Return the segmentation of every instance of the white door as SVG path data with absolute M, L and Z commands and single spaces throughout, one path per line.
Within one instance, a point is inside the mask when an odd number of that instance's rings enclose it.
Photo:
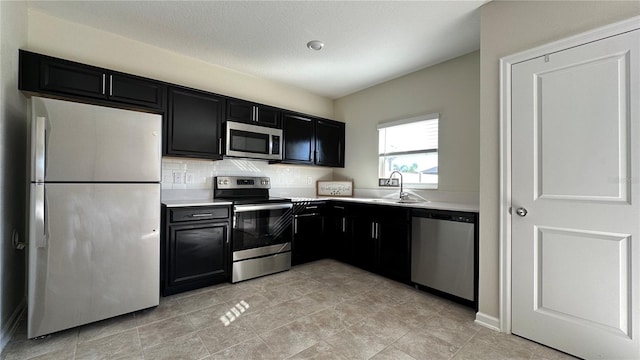
M 512 68 L 512 330 L 516 334 L 578 356 L 590 359 L 640 359 L 640 107 L 640 29 L 516 64 Z

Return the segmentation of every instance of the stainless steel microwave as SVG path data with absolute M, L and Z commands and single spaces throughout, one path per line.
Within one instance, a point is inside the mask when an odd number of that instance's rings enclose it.
M 225 124 L 225 156 L 271 160 L 282 160 L 282 129 L 272 128 L 256 125 L 227 121 Z

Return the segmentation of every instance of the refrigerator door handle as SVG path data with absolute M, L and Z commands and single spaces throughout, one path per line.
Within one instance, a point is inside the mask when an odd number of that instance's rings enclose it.
M 41 182 L 45 181 L 46 158 L 45 159 L 46 151 L 46 117 L 37 116 L 35 120 L 35 124 L 34 155 L 34 169 L 35 179 L 34 177 L 35 182 Z
M 36 184 L 35 187 L 35 209 L 34 213 L 35 233 L 35 244 L 36 248 L 47 248 L 46 217 L 46 213 L 45 184 Z

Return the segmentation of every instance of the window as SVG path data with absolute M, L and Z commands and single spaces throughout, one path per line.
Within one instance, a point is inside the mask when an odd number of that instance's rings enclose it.
M 404 186 L 410 188 L 437 188 L 438 180 L 438 129 L 439 113 L 414 118 L 382 123 L 378 125 L 379 145 L 379 178 L 388 178 L 394 170 L 402 172 Z

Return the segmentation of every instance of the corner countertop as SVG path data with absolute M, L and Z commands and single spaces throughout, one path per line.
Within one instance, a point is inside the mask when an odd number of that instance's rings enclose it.
M 366 204 L 372 204 L 384 206 L 394 206 L 421 209 L 430 209 L 456 211 L 471 212 L 479 212 L 479 206 L 476 204 L 460 203 L 440 201 L 433 201 L 415 200 L 407 202 L 400 202 L 396 199 L 384 198 L 341 197 L 316 197 L 312 198 L 306 197 L 305 198 L 291 197 L 292 202 L 315 201 L 319 201 L 328 200 L 350 202 Z M 216 206 L 223 206 L 232 205 L 231 201 L 206 198 L 204 199 L 183 199 L 163 200 L 162 203 L 168 207 Z
M 342 197 L 327 197 L 305 198 L 297 198 L 293 197 L 292 201 L 296 202 L 305 201 L 318 201 L 327 200 L 351 202 L 357 203 L 404 207 L 422 209 L 431 209 L 455 211 L 473 212 L 478 213 L 480 207 L 476 204 L 460 203 L 439 201 L 417 200 L 412 200 L 405 202 L 401 202 L 397 199 L 381 198 Z

